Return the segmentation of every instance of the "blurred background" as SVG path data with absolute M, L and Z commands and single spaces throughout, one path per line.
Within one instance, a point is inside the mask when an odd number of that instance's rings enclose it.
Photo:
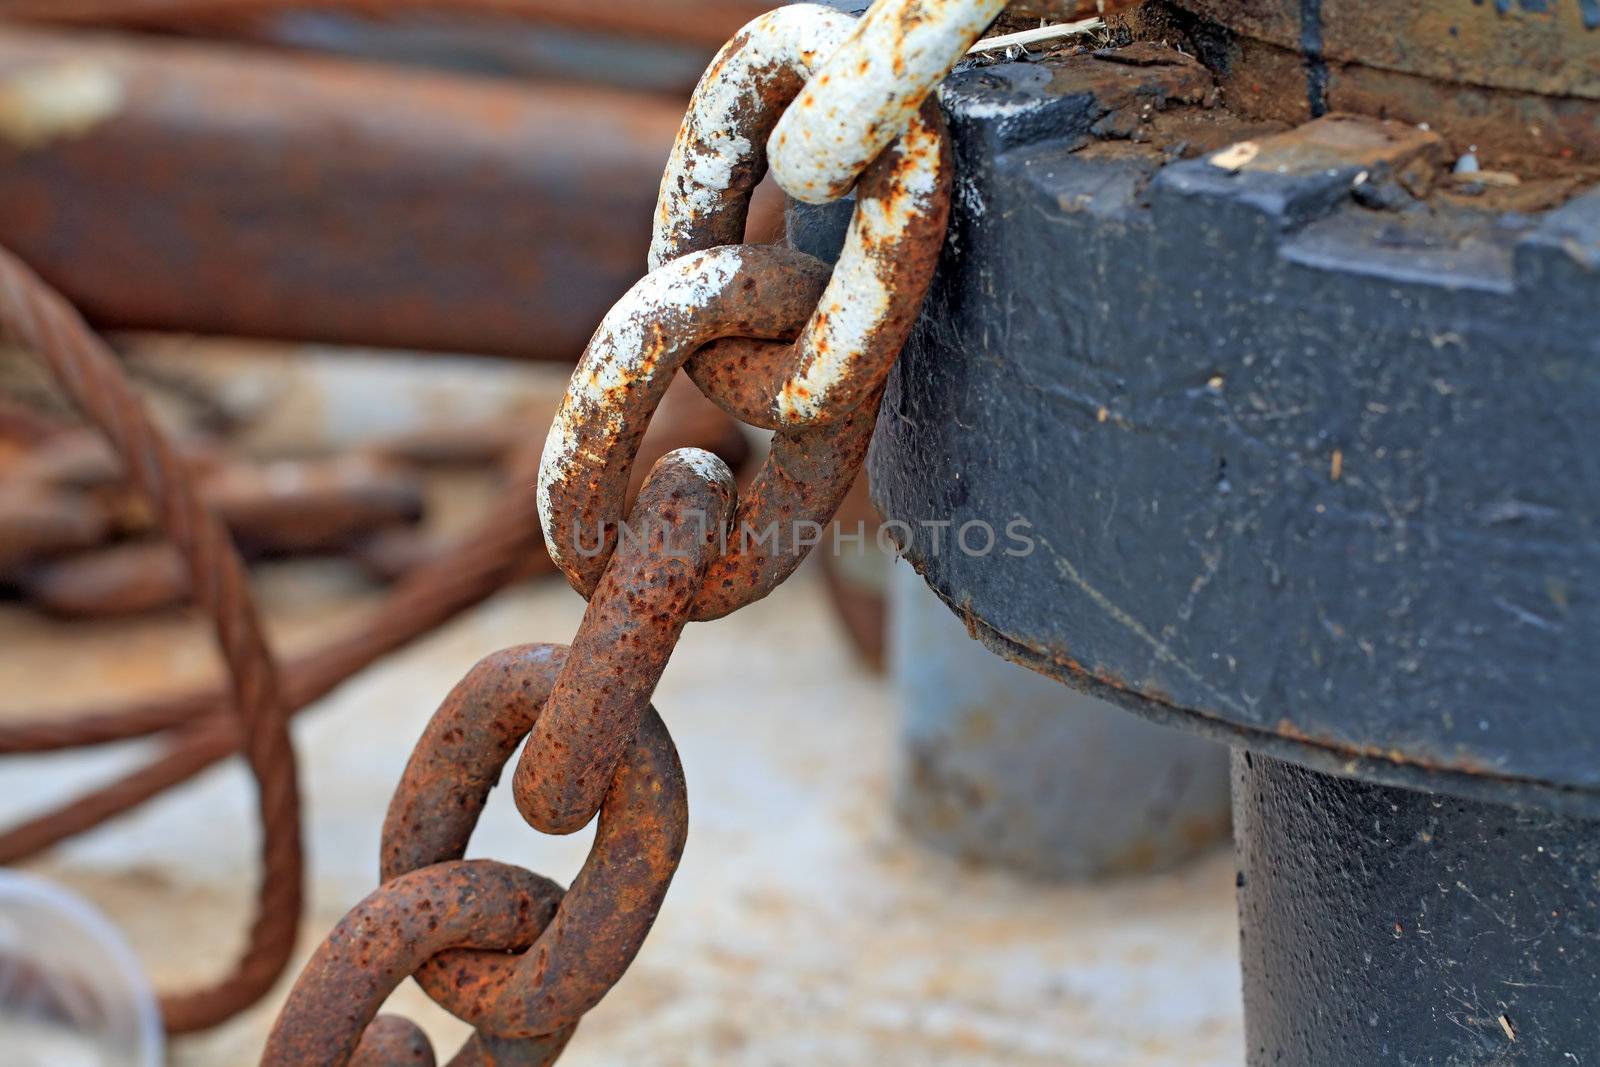
M 374 885 L 382 812 L 413 744 L 440 699 L 482 655 L 514 643 L 569 640 L 584 607 L 544 559 L 530 492 L 540 446 L 572 365 L 604 311 L 643 273 L 656 185 L 691 88 L 717 46 L 769 3 L 758 0 L 462 0 L 449 4 L 275 4 L 220 0 L 0 0 L 0 243 L 31 273 L 5 290 L 13 306 L 57 290 L 109 344 L 131 389 L 174 445 L 176 463 L 234 538 L 281 672 L 300 759 L 310 894 L 301 957 Z M 1225 759 L 1220 751 L 1105 709 L 988 655 L 910 570 L 874 544 L 875 512 L 860 485 L 840 521 L 867 538 L 824 546 L 791 582 L 733 619 L 689 627 L 655 698 L 683 753 L 692 810 L 688 853 L 640 962 L 584 1024 L 563 1063 L 1220 1065 L 1243 1062 Z M 188 567 L 126 465 L 35 350 L 13 345 L 0 360 L 0 860 L 103 912 L 156 987 L 190 986 L 222 974 L 242 946 L 260 861 L 254 784 L 235 752 L 213 623 L 194 605 Z M 748 474 L 765 444 L 679 382 L 652 426 L 646 454 L 694 443 Z M 496 798 L 470 850 L 569 880 L 590 838 L 541 838 Z M 194 1066 L 253 1063 L 298 962 L 272 995 L 218 1028 L 172 1040 L 160 1057 Z M 407 983 L 394 1004 L 452 1049 L 465 1031 Z M 762 189 L 748 239 L 782 240 L 782 196 Z M 1 963 L 28 940 L 0 893 Z M 63 1044 L 29 1062 L 131 1064 Z M 0 1010 L 0 1041 L 20 1048 L 22 1022 Z

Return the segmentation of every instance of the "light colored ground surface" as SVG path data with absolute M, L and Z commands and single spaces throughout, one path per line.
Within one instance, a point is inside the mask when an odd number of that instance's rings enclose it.
M 806 572 L 767 601 L 720 623 L 691 627 L 656 697 L 684 755 L 693 818 L 688 853 L 660 921 L 633 971 L 581 1028 L 564 1062 L 577 1067 L 618 1064 L 879 1067 L 886 1064 L 1099 1067 L 1235 1067 L 1242 1062 L 1232 861 L 1223 853 L 1174 875 L 1091 888 L 1046 887 L 964 868 L 905 841 L 887 816 L 895 724 L 883 684 L 857 668 L 827 616 L 818 581 Z M 551 582 L 509 592 L 348 685 L 300 723 L 314 908 L 305 948 L 373 884 L 381 814 L 410 747 L 436 702 L 481 654 L 508 644 L 570 636 L 582 604 Z M 252 816 L 244 773 L 231 766 L 35 866 L 97 900 L 126 931 L 161 982 L 216 973 L 235 949 L 254 869 Z M 47 692 L 52 705 L 67 705 L 109 683 L 140 688 L 151 674 L 204 670 L 205 636 L 185 622 L 145 629 L 138 642 L 101 630 L 98 655 L 85 656 L 82 635 L 47 631 L 19 613 L 0 614 L 0 711 Z M 27 812 L 126 761 L 126 751 L 0 763 L 0 819 Z M 569 879 L 581 861 L 586 839 L 546 840 L 522 825 L 504 796 L 495 798 L 471 851 Z M 186 1067 L 253 1064 L 276 1001 L 212 1035 L 176 1043 L 171 1062 Z M 268 596 L 294 640 L 307 640 L 336 613 L 322 608 L 284 612 L 293 583 Z M 408 987 L 395 1000 L 451 1050 L 460 1031 Z M 129 655 L 120 671 L 105 667 L 112 650 Z

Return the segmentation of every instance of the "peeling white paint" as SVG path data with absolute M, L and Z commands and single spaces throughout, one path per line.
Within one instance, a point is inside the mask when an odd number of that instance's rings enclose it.
M 715 454 L 699 448 L 687 447 L 669 452 L 660 462 L 673 461 L 687 468 L 698 477 L 708 483 L 722 486 L 729 494 L 736 493 L 734 476 L 725 462 Z
M 826 71 L 860 24 L 853 19 L 818 5 L 792 5 L 755 19 L 723 49 L 700 81 L 663 178 L 651 250 L 652 265 L 665 261 L 706 214 L 723 208 L 734 174 L 754 161 L 761 149 L 752 142 L 776 117 L 756 110 L 762 86 L 785 72 L 813 78 L 801 95 L 815 88 L 818 70 Z M 923 85 L 896 89 L 907 113 L 870 153 L 862 156 L 849 182 L 903 130 L 899 151 L 906 162 L 885 193 L 860 199 L 839 262 L 809 326 L 797 344 L 797 369 L 773 401 L 777 417 L 790 425 L 814 422 L 825 412 L 838 390 L 859 369 L 860 359 L 894 307 L 890 287 L 897 266 L 881 250 L 895 247 L 918 215 L 930 210 L 941 183 L 942 147 L 940 132 L 917 118 L 916 110 L 948 65 L 942 58 L 936 74 Z M 932 52 L 953 46 L 967 30 L 949 23 L 961 5 L 945 2 L 925 26 L 902 9 L 893 16 L 905 20 L 906 55 L 922 57 L 922 68 L 934 71 Z M 967 13 L 974 37 L 993 18 Z M 838 80 L 855 81 L 855 71 Z M 800 108 L 797 102 L 785 114 L 792 115 Z
M 975 179 L 968 175 L 959 175 L 955 183 L 954 197 L 964 213 L 971 219 L 979 219 L 987 214 L 987 204 L 982 191 Z
M 799 370 L 784 386 L 777 401 L 780 418 L 793 424 L 814 421 L 828 406 L 832 394 L 848 376 L 892 311 L 892 296 L 888 283 L 895 266 L 868 252 L 871 246 L 898 242 L 915 217 L 931 210 L 940 184 L 943 160 L 940 131 L 914 116 L 898 148 L 907 162 L 882 198 L 863 196 L 858 202 L 837 265 L 812 320 L 799 341 Z
M 1008 98 L 983 93 L 951 91 L 942 85 L 938 91 L 939 100 L 952 114 L 971 119 L 1004 119 L 1032 113 L 1054 105 L 1052 98 L 1041 96 L 1016 96 Z
M 752 21 L 722 49 L 700 80 L 672 150 L 661 184 L 649 263 L 652 270 L 673 257 L 672 240 L 723 203 L 737 167 L 754 156 L 757 146 L 739 130 L 750 127 L 759 84 L 788 69 L 808 79 L 820 61 L 840 47 L 856 24 L 854 18 L 820 5 L 798 4 L 777 9 Z
M 1007 0 L 881 0 L 864 16 L 848 40 L 827 59 L 777 125 L 767 145 L 773 177 L 790 196 L 809 203 L 826 203 L 844 194 L 863 168 L 905 130 L 923 101 L 1004 7 Z
M 536 501 L 551 558 L 563 567 L 570 562 L 574 546 L 557 521 L 571 516 L 557 516 L 550 501 L 553 488 L 593 467 L 604 467 L 624 429 L 621 404 L 628 387 L 677 370 L 677 362 L 664 367 L 659 359 L 669 348 L 661 326 L 686 313 L 706 306 L 718 298 L 745 264 L 740 246 L 726 246 L 681 257 L 641 279 L 606 315 L 576 366 L 561 407 L 551 425 L 540 464 Z

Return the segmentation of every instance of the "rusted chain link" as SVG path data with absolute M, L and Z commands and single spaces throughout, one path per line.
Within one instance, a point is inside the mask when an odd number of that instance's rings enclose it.
M 706 394 L 739 419 L 773 429 L 818 424 L 852 410 L 884 380 L 916 317 L 946 222 L 937 207 L 950 176 L 938 106 L 929 103 L 903 118 L 899 143 L 888 152 L 874 152 L 858 170 L 857 205 L 838 264 L 792 348 L 741 342 L 708 348 L 689 363 L 690 375 Z M 765 172 L 768 138 L 823 59 L 849 41 L 855 20 L 816 5 L 796 5 L 766 14 L 742 30 L 717 57 L 696 92 L 663 176 L 650 257 L 655 272 L 683 255 L 739 242 L 751 194 Z M 648 299 L 638 288 L 617 306 L 628 309 L 633 295 Z M 740 339 L 761 336 L 740 331 Z
M 859 26 L 818 5 L 799 5 L 760 17 L 724 47 L 698 87 L 663 181 L 649 274 L 606 316 L 580 361 L 545 444 L 536 492 L 550 557 L 590 604 L 571 649 L 535 645 L 486 660 L 453 693 L 427 729 L 391 805 L 384 836 L 384 885 L 345 920 L 303 972 L 270 1041 L 264 1064 L 349 1063 L 383 996 L 408 966 L 437 1002 L 478 1029 L 457 1063 L 483 1063 L 482 1042 L 533 1041 L 525 1062 L 547 1062 L 628 967 L 653 922 L 685 842 L 682 775 L 670 739 L 649 701 L 686 620 L 722 615 L 762 597 L 792 572 L 814 544 L 794 527 L 828 521 L 861 468 L 887 375 L 920 308 L 942 245 L 951 197 L 950 157 L 941 114 L 925 97 L 1000 6 L 992 0 L 923 4 L 882 0 Z M 878 55 L 887 33 L 915 83 L 878 108 L 877 147 L 858 145 L 859 165 L 831 196 L 859 180 L 857 209 L 835 271 L 790 249 L 739 245 L 750 191 L 765 172 L 767 135 L 828 54 Z M 460 858 L 498 771 L 526 734 L 531 734 L 512 783 L 519 809 L 532 826 L 554 833 L 574 832 L 599 813 L 599 831 L 585 869 L 520 956 L 504 954 L 511 929 L 492 929 L 472 909 L 515 910 L 512 888 L 465 892 Z M 705 454 L 674 452 L 657 463 L 626 524 L 621 512 L 641 437 L 676 370 L 683 366 L 723 408 L 777 430 L 770 458 L 739 501 L 725 469 Z M 423 1055 L 415 1031 L 386 1020 L 370 1032 L 362 1057 Z M 422 939 L 401 922 L 440 895 L 450 896 L 449 937 Z M 393 951 L 364 950 L 355 940 L 389 930 Z M 808 136 L 850 137 L 824 125 Z
M 736 521 L 738 535 L 703 587 L 694 618 L 717 618 L 766 595 L 791 573 L 809 549 L 798 528 L 830 519 L 865 455 L 883 382 L 914 321 L 937 260 L 948 215 L 950 165 L 942 118 L 933 104 L 910 116 L 904 137 L 867 167 L 839 266 L 816 297 L 823 266 L 795 251 L 725 243 L 742 230 L 750 193 L 765 171 L 765 138 L 819 56 L 848 38 L 838 14 L 818 5 L 795 5 L 758 18 L 723 48 L 698 87 L 664 175 L 651 257 L 656 268 L 607 315 L 585 355 L 546 443 L 539 485 L 541 515 L 551 556 L 580 593 L 591 593 L 618 534 L 620 483 L 632 465 L 631 443 L 675 370 L 704 348 L 688 370 L 707 395 L 739 418 L 779 428 L 767 463 L 742 498 Z M 804 305 L 806 326 L 797 346 L 758 343 L 783 338 L 798 329 Z M 707 347 L 723 336 L 740 339 Z
M 549 834 L 569 834 L 584 828 L 599 810 L 618 760 L 637 727 L 692 610 L 698 591 L 726 536 L 736 495 L 732 472 L 715 456 L 696 450 L 684 450 L 667 455 L 653 467 L 629 520 L 632 541 L 618 548 L 592 596 L 564 669 L 521 757 L 512 785 L 518 808 L 531 826 Z
M 548 927 L 562 896 L 560 886 L 523 870 L 487 861 L 440 862 L 396 877 L 379 888 L 342 919 L 308 966 L 309 980 L 296 984 L 268 1041 L 263 1063 L 277 1065 L 348 1063 L 356 1055 L 386 1067 L 394 1062 L 396 1041 L 415 1049 L 419 1033 L 391 1016 L 374 1033 L 367 1030 L 387 996 L 407 977 L 443 953 L 481 952 L 494 959 L 534 942 Z M 549 1062 L 570 1036 L 571 1028 L 547 1038 L 524 1039 L 523 1055 L 513 1062 Z M 485 1062 L 476 1036 L 453 1064 Z M 430 1061 L 433 1053 L 424 1041 L 421 1047 Z M 533 1043 L 542 1055 L 528 1056 Z
M 904 129 L 942 78 L 1008 4 L 1006 0 L 877 0 L 847 41 L 829 55 L 774 129 L 769 148 L 773 177 L 788 195 L 805 202 L 824 203 L 839 199 L 851 188 L 860 172 Z
M 0 250 L 0 328 L 22 347 L 38 355 L 72 399 L 106 435 L 124 459 L 132 481 L 153 503 L 164 531 L 185 557 L 196 599 L 215 624 L 219 646 L 230 675 L 232 709 L 246 759 L 257 784 L 263 835 L 257 910 L 244 953 L 227 976 L 210 987 L 162 998 L 162 1013 L 168 1030 L 179 1033 L 210 1027 L 259 999 L 281 974 L 292 950 L 300 919 L 303 875 L 296 766 L 275 664 L 264 641 L 242 562 L 222 525 L 203 504 L 168 442 L 151 422 L 112 353 L 65 301 L 8 251 Z
M 535 725 L 569 653 L 562 646 L 536 645 L 507 650 L 485 659 L 451 692 L 420 740 L 389 808 L 381 850 L 384 885 L 337 928 L 303 971 L 269 1039 L 262 1067 L 346 1063 L 389 989 L 409 972 L 441 1006 L 481 1028 L 476 1041 L 516 1039 L 560 1052 L 580 1016 L 597 1002 L 628 967 L 647 933 L 682 853 L 687 827 L 687 804 L 678 756 L 657 714 L 647 707 L 608 784 L 595 845 L 578 879 L 545 917 L 530 916 L 521 937 L 449 936 L 452 931 L 476 931 L 481 910 L 512 916 L 525 909 L 512 893 L 456 893 L 446 908 L 422 907 L 417 894 L 431 892 L 461 856 L 504 764 Z M 386 905 L 411 912 L 423 928 L 436 921 L 446 936 L 420 943 L 406 927 L 362 923 L 363 916 Z M 363 960 L 383 959 L 375 976 Z M 550 1062 L 536 1057 L 499 1062 Z

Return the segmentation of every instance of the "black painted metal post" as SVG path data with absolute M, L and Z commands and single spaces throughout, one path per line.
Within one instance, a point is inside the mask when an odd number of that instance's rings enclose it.
M 1406 1067 L 1469 1065 L 1579 1065 L 1596 1063 L 1600 1049 L 1600 822 L 1326 775 L 1242 750 L 1234 759 L 1234 798 L 1248 1048 L 1252 1065 L 1400 1065 Z
M 1600 661 L 1592 651 L 1600 625 L 1600 372 L 1600 189 L 1582 169 L 1460 180 L 1451 165 L 1472 146 L 1411 123 L 1334 115 L 1296 128 L 1222 105 L 1245 96 L 1281 57 L 1210 27 L 1188 50 L 1236 68 L 1210 69 L 1158 43 L 959 71 L 942 89 L 961 165 L 955 214 L 940 276 L 887 394 L 871 462 L 875 498 L 889 518 L 1028 523 L 1038 551 L 1017 559 L 938 554 L 913 539 L 908 555 L 932 587 L 994 651 L 1160 722 L 1187 727 L 1232 744 L 1251 1067 L 1600 1065 Z M 1600 129 L 1594 92 L 1532 102 L 1516 64 L 1473 88 L 1433 86 L 1421 60 L 1402 105 L 1452 94 L 1451 129 L 1470 129 L 1486 101 L 1510 114 L 1559 113 L 1563 137 Z M 1366 103 L 1393 78 L 1342 60 L 1328 82 L 1332 107 Z M 1459 39 L 1479 44 L 1503 6 L 1425 3 L 1467 24 Z M 1600 36 L 1517 40 L 1532 48 L 1594 64 Z M 1350 25 L 1328 26 L 1327 59 L 1350 46 Z

